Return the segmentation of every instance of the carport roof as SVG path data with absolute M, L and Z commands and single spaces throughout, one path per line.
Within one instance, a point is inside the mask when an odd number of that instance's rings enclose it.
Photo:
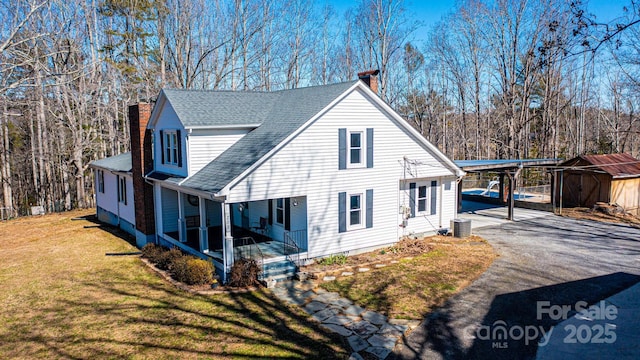
M 454 161 L 455 164 L 466 172 L 473 171 L 497 171 L 522 167 L 539 166 L 555 166 L 563 160 L 560 159 L 491 159 L 487 160 L 458 160 Z

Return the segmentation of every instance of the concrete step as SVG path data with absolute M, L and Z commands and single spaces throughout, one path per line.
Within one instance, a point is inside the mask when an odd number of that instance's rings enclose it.
M 280 280 L 290 279 L 294 277 L 298 269 L 294 264 L 288 261 L 281 262 L 265 264 L 262 276 L 260 276 L 264 279 L 282 279 Z

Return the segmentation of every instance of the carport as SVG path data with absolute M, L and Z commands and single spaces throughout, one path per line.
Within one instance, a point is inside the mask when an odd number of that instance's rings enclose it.
M 507 220 L 513 220 L 513 215 L 515 203 L 515 190 L 520 175 L 523 168 L 544 167 L 555 167 L 560 163 L 561 159 L 493 159 L 489 160 L 460 160 L 454 161 L 458 167 L 467 173 L 490 172 L 499 173 L 499 202 L 504 198 L 505 176 L 508 182 L 508 191 L 506 203 L 508 207 L 508 211 Z M 458 186 L 458 210 L 461 211 L 462 201 L 462 186 Z M 552 179 L 551 184 L 552 188 L 551 193 L 555 193 L 553 187 L 555 182 L 553 178 L 555 174 L 551 173 Z

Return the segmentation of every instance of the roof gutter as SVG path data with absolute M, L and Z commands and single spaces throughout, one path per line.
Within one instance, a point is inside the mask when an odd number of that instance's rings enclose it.
M 180 185 L 152 178 L 145 175 L 144 178 L 146 182 L 150 183 L 159 183 L 162 187 L 173 190 L 183 193 L 197 196 L 214 201 L 216 201 L 216 198 L 219 198 L 218 194 L 214 194 L 209 192 L 204 191 L 190 188 L 181 186 Z
M 258 123 L 253 124 L 240 124 L 218 125 L 211 125 L 189 126 L 183 127 L 188 130 L 224 130 L 247 129 L 253 129 L 257 128 L 262 124 Z

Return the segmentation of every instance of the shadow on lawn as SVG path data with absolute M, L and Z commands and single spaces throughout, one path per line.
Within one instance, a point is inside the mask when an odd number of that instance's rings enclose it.
M 69 278 L 57 279 L 48 286 L 65 288 L 65 282 L 73 283 L 77 293 L 62 293 L 46 305 L 32 310 L 36 314 L 28 320 L 11 324 L 11 341 L 18 345 L 16 353 L 22 356 L 80 359 L 91 358 L 126 358 L 139 356 L 145 358 L 255 358 L 304 359 L 349 358 L 348 346 L 343 338 L 321 327 L 300 310 L 282 303 L 266 288 L 252 292 L 211 295 L 192 294 L 176 288 L 160 279 L 142 264 L 122 265 L 120 258 L 115 258 L 109 267 L 88 274 L 72 273 Z M 97 222 L 93 214 L 76 219 L 96 224 L 101 229 L 133 245 L 136 241 L 120 229 Z M 97 226 L 84 224 L 85 229 Z M 130 258 L 121 261 L 140 261 Z M 75 261 L 72 257 L 64 261 Z
M 34 342 L 44 345 L 58 357 L 77 359 L 89 357 L 130 357 L 133 353 L 145 357 L 209 357 L 305 359 L 347 358 L 349 354 L 344 350 L 348 347 L 340 336 L 321 328 L 306 315 L 281 303 L 266 288 L 253 292 L 207 296 L 188 293 L 161 282 L 129 281 L 118 280 L 116 271 L 106 270 L 98 277 L 111 280 L 99 282 L 83 282 L 88 294 L 99 294 L 101 299 L 90 297 L 80 300 L 61 300 L 53 307 L 40 309 L 44 318 L 51 319 L 51 329 L 61 329 L 60 333 L 47 331 L 45 327 L 40 327 L 17 330 L 23 332 L 23 341 Z M 62 335 L 71 327 L 77 327 L 79 323 L 86 327 L 86 332 Z

